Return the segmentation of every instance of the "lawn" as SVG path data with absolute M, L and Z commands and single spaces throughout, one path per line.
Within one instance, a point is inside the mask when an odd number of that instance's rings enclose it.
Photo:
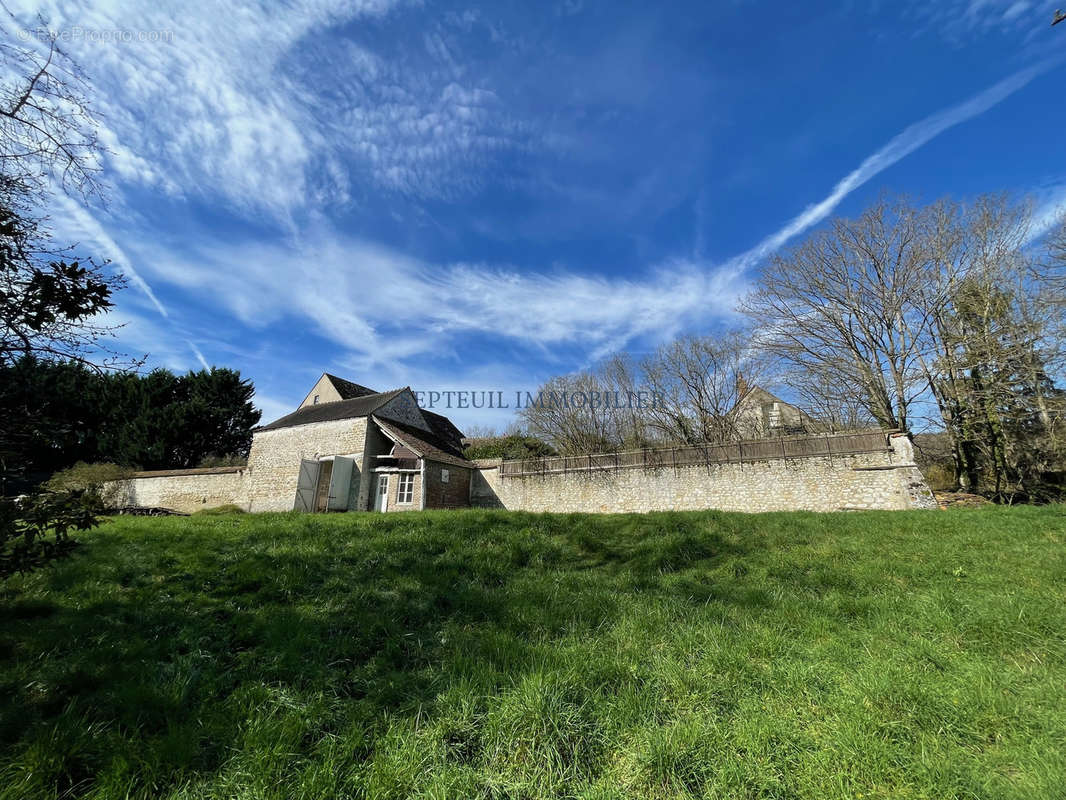
M 0 798 L 90 797 L 425 798 L 1049 798 L 1066 796 L 1066 507 L 835 514 L 675 513 L 603 516 L 469 511 L 373 515 L 240 515 L 117 519 L 86 535 L 75 556 L 42 572 L 0 583 Z

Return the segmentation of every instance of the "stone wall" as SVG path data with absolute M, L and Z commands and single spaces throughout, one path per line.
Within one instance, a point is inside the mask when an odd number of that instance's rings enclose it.
M 214 468 L 176 471 L 166 471 L 137 473 L 133 478 L 115 483 L 114 504 L 118 506 L 161 507 L 188 513 L 224 505 L 236 505 L 247 509 L 247 470 L 243 468 Z
M 288 511 L 293 509 L 301 458 L 315 460 L 328 455 L 354 456 L 359 474 L 365 474 L 366 465 L 363 461 L 363 453 L 366 436 L 366 418 L 358 418 L 302 425 L 255 433 L 248 461 L 249 478 L 248 483 L 247 506 L 250 511 Z M 360 500 L 364 498 L 364 487 L 360 486 L 358 494 Z M 357 471 L 353 469 L 353 486 Z
M 848 454 L 820 455 L 656 468 L 634 467 L 502 477 L 499 460 L 478 461 L 476 471 L 429 461 L 425 467 L 425 507 L 448 508 L 468 505 L 531 511 L 592 512 L 630 512 L 713 509 L 756 512 L 760 511 L 935 508 L 935 502 L 914 460 L 911 443 L 904 434 L 889 436 L 890 449 Z M 340 455 L 355 457 L 350 510 L 370 508 L 374 456 L 387 452 L 392 443 L 372 428 L 368 437 L 366 419 L 353 419 L 256 432 L 247 468 L 219 468 L 141 474 L 117 486 L 119 505 L 158 506 L 189 512 L 232 503 L 250 511 L 289 511 L 293 506 L 300 460 Z M 415 497 L 410 507 L 395 503 L 396 480 L 390 481 L 390 511 L 419 507 L 422 493 L 421 476 L 416 476 Z M 449 484 L 440 482 L 440 469 L 449 469 Z
M 799 510 L 826 511 L 857 509 L 900 509 L 936 507 L 931 494 L 914 461 L 911 444 L 905 435 L 891 436 L 891 450 L 845 455 L 780 458 L 738 463 L 721 463 L 649 469 L 643 467 L 551 473 L 542 475 L 500 476 L 499 461 L 481 461 L 470 492 L 472 505 L 530 511 L 588 512 L 633 512 L 713 509 L 752 512 Z

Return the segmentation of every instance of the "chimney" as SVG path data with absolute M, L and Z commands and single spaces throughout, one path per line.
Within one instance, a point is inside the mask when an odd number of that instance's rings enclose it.
M 743 375 L 738 373 L 736 379 L 736 387 L 737 399 L 739 400 L 743 399 L 750 390 L 750 387 Z

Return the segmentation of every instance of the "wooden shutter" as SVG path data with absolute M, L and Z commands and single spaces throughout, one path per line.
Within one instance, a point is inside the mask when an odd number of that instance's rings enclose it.
M 318 461 L 305 459 L 300 461 L 300 466 L 294 507 L 295 511 L 313 512 L 315 505 L 315 495 L 320 466 Z

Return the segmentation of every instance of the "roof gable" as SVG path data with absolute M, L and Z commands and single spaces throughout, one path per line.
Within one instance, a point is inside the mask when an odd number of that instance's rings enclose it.
M 388 437 L 410 449 L 424 459 L 470 468 L 475 466 L 447 442 L 441 440 L 434 435 L 408 425 L 384 419 L 374 414 L 373 420 Z
M 386 403 L 378 407 L 376 411 L 378 416 L 416 428 L 422 429 L 428 434 L 432 434 L 433 430 L 426 418 L 425 413 L 419 407 L 415 395 L 408 387 L 398 392 Z
M 378 394 L 375 390 L 369 388 L 328 373 L 323 373 L 299 405 L 299 408 Z

